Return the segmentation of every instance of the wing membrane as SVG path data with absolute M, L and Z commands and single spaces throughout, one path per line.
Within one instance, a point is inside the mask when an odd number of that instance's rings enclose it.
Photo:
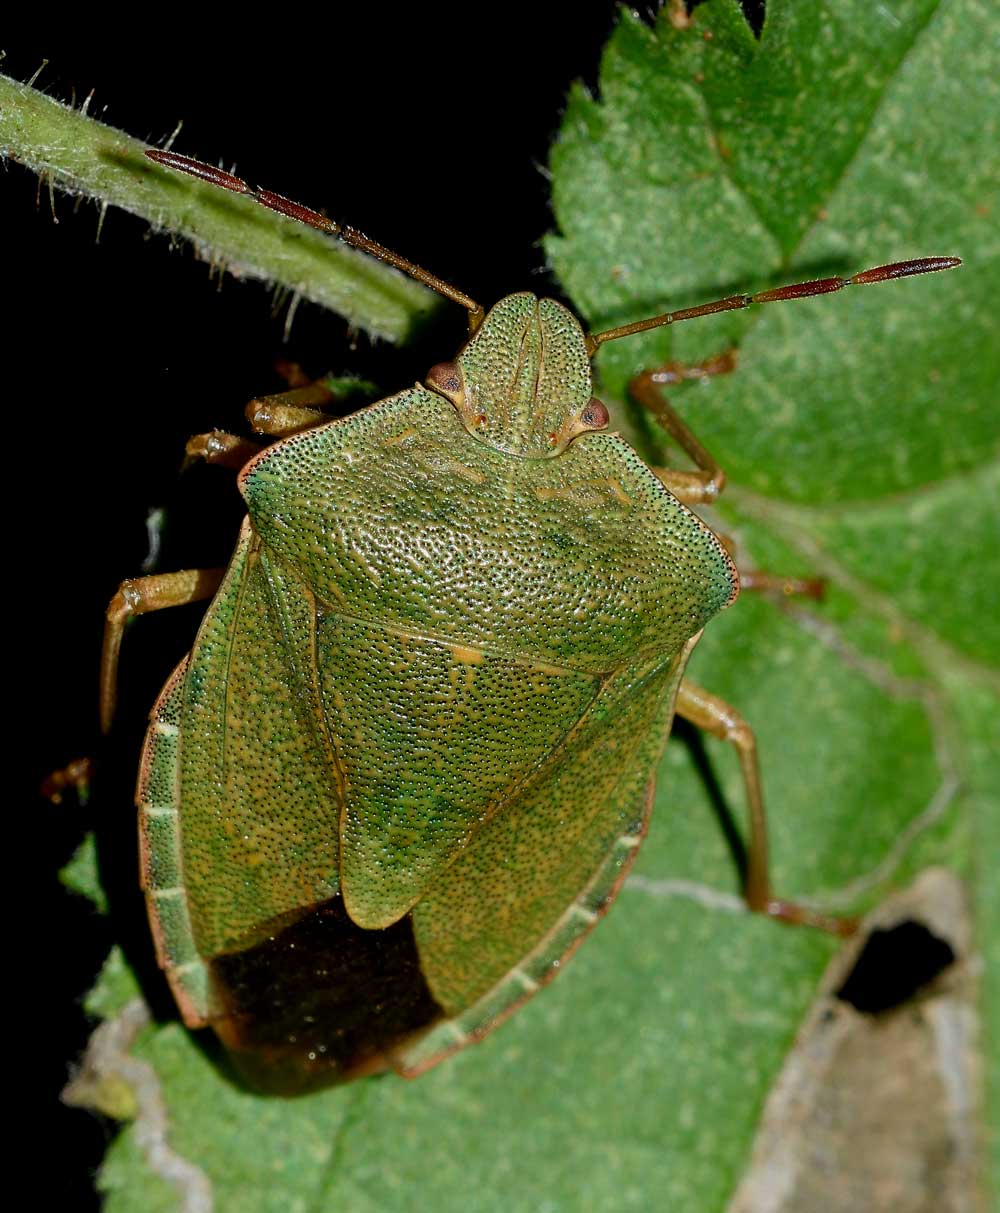
M 338 887 L 338 830 L 340 807 L 335 771 L 320 728 L 316 687 L 310 671 L 315 611 L 310 594 L 259 553 L 251 530 L 246 524 L 227 577 L 203 622 L 189 664 L 184 686 L 181 755 L 183 867 L 193 930 L 201 955 L 205 958 L 255 942 L 278 922 L 336 894 Z

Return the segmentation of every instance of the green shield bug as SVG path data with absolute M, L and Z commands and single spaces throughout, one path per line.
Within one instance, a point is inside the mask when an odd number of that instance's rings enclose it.
M 562 304 L 526 293 L 507 296 L 487 313 L 466 295 L 366 238 L 272 192 L 172 152 L 148 156 L 333 234 L 410 274 L 469 310 L 470 339 L 453 361 L 437 364 L 418 385 L 329 423 L 301 393 L 256 423 L 278 441 L 254 454 L 241 439 L 215 435 L 201 452 L 237 464 L 248 515 L 228 570 L 166 574 L 124 583 L 108 609 L 101 714 L 110 723 L 120 638 L 128 616 L 200 598 L 213 598 L 191 653 L 170 678 L 152 712 L 137 786 L 143 881 L 158 956 L 188 1026 L 212 1025 L 250 1083 L 289 1093 L 387 1068 L 412 1076 L 485 1034 L 548 981 L 612 903 L 646 831 L 655 770 L 675 712 L 738 747 L 751 814 L 746 897 L 752 909 L 842 933 L 852 926 L 775 898 L 768 878 L 764 814 L 752 731 L 731 707 L 683 679 L 686 661 L 705 624 L 737 596 L 740 580 L 724 542 L 687 507 L 715 499 L 725 477 L 660 391 L 687 370 L 674 366 L 638 377 L 632 391 L 690 458 L 696 470 L 651 469 L 610 426 L 607 407 L 592 395 L 590 358 L 602 343 L 682 320 L 953 267 L 957 258 L 929 258 L 712 302 L 588 336 Z M 703 375 L 729 369 L 719 358 L 694 370 Z M 751 574 L 744 584 L 769 586 L 774 579 Z

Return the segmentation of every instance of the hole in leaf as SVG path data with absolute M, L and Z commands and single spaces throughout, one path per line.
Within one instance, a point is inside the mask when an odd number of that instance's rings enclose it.
M 902 1004 L 954 962 L 955 953 L 948 943 L 935 935 L 925 925 L 908 919 L 889 929 L 878 929 L 872 932 L 854 967 L 836 994 L 837 998 L 849 1003 L 862 1013 L 875 1014 L 889 1010 Z

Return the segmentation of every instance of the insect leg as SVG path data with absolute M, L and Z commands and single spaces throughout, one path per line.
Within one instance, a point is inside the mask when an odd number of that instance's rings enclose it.
M 684 503 L 694 505 L 712 503 L 725 485 L 725 474 L 661 393 L 662 386 L 688 379 L 700 379 L 733 371 L 736 365 L 735 350 L 730 350 L 698 364 L 668 363 L 656 371 L 646 372 L 632 380 L 629 388 L 638 401 L 649 410 L 692 459 L 700 470 L 696 473 L 666 468 L 652 468 L 659 479 Z M 814 578 L 797 578 L 755 570 L 740 570 L 741 589 L 748 591 L 778 592 L 787 596 L 799 595 L 820 599 L 824 596 L 824 582 Z M 718 536 L 730 555 L 735 556 L 734 545 L 726 536 Z
M 183 469 L 187 469 L 193 463 L 199 460 L 211 464 L 239 470 L 263 448 L 259 443 L 219 430 L 213 431 L 192 436 L 186 443 Z
M 664 364 L 651 374 L 654 380 L 658 385 L 669 385 L 689 380 L 696 380 L 700 381 L 713 376 L 732 373 L 737 369 L 737 351 L 733 346 L 721 353 L 697 363 L 684 363 L 677 361 L 671 361 Z
M 759 570 L 741 570 L 739 572 L 741 591 L 750 591 L 779 593 L 787 597 L 799 596 L 822 600 L 825 596 L 826 582 L 820 578 L 801 578 L 773 574 Z
M 288 388 L 280 392 L 256 397 L 248 403 L 244 414 L 254 431 L 276 438 L 287 437 L 326 422 L 328 409 L 335 405 L 342 413 L 368 404 L 379 395 L 375 385 L 352 377 L 341 377 L 329 374 L 311 380 L 298 364 L 279 360 L 275 368 L 287 382 Z
M 681 683 L 676 704 L 676 713 L 697 727 L 733 744 L 739 756 L 748 803 L 749 831 L 744 893 L 749 910 L 770 915 L 789 923 L 813 926 L 837 935 L 851 935 L 857 928 L 857 920 L 827 915 L 775 896 L 771 887 L 768 854 L 767 824 L 753 731 L 739 713 L 727 703 L 684 678 Z
M 749 591 L 779 593 L 787 597 L 799 596 L 822 600 L 825 596 L 826 582 L 821 578 L 802 578 L 771 573 L 754 569 L 742 569 L 737 560 L 737 546 L 734 540 L 727 535 L 715 531 L 717 538 L 737 565 L 739 573 L 741 591 Z
M 245 412 L 248 421 L 255 432 L 278 438 L 286 437 L 326 421 L 322 409 L 336 400 L 336 395 L 321 379 L 310 383 L 297 385 L 284 392 L 254 398 L 247 404 Z
M 94 761 L 87 756 L 73 760 L 65 767 L 47 774 L 39 789 L 41 795 L 47 799 L 54 805 L 62 804 L 64 791 L 73 789 L 80 803 L 86 803 L 94 770 Z
M 731 351 L 704 363 L 688 367 L 673 362 L 659 370 L 644 372 L 630 381 L 630 390 L 635 399 L 648 410 L 691 459 L 699 470 L 694 472 L 654 467 L 654 472 L 678 499 L 686 504 L 709 504 L 715 501 L 725 485 L 725 473 L 665 398 L 661 389 L 663 385 L 678 382 L 684 378 L 701 378 L 730 371 L 735 367 L 735 357 Z
M 186 570 L 123 581 L 109 604 L 106 613 L 100 680 L 100 716 L 102 732 L 108 732 L 113 718 L 116 699 L 119 652 L 126 622 L 133 616 L 172 606 L 181 605 L 211 597 L 217 590 L 226 570 L 220 569 Z
M 283 392 L 256 397 L 247 404 L 245 414 L 252 428 L 258 433 L 274 438 L 284 438 L 324 423 L 328 418 L 322 410 L 342 398 L 322 379 L 310 382 L 295 364 L 284 364 L 281 370 L 292 386 Z M 238 470 L 263 448 L 262 444 L 223 431 L 216 430 L 194 436 L 186 443 L 184 468 L 197 460 Z

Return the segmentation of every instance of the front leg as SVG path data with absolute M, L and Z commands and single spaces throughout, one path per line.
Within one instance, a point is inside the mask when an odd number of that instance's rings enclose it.
M 298 367 L 290 363 L 284 372 L 292 385 L 287 391 L 253 398 L 246 406 L 245 415 L 255 432 L 276 439 L 286 438 L 323 424 L 329 419 L 324 410 L 341 399 L 325 379 L 307 381 Z M 263 444 L 222 431 L 215 430 L 194 436 L 186 443 L 184 468 L 197 461 L 228 467 L 237 471 L 264 448 Z
M 630 393 L 645 409 L 649 411 L 692 460 L 698 470 L 694 472 L 665 468 L 653 468 L 654 472 L 680 501 L 688 505 L 710 504 L 716 500 L 725 485 L 725 473 L 666 399 L 662 389 L 666 386 L 688 379 L 702 380 L 708 377 L 733 372 L 736 364 L 735 352 L 730 350 L 697 364 L 669 363 L 657 370 L 643 372 L 630 382 Z
M 711 376 L 731 373 L 737 367 L 735 350 L 729 350 L 699 363 L 691 364 L 671 362 L 656 370 L 644 372 L 631 381 L 630 390 L 635 399 L 649 411 L 690 457 L 699 470 L 694 472 L 668 468 L 652 468 L 653 472 L 679 500 L 688 505 L 712 504 L 725 486 L 726 474 L 665 398 L 662 387 L 688 380 L 703 380 Z M 800 578 L 739 568 L 741 590 L 780 593 L 786 596 L 799 595 L 820 599 L 824 596 L 824 583 L 816 578 Z M 726 536 L 718 535 L 720 540 L 731 556 L 735 556 L 734 545 Z
M 255 432 L 277 439 L 285 438 L 322 424 L 328 419 L 322 409 L 336 400 L 335 394 L 321 381 L 295 386 L 284 392 L 253 398 L 246 407 L 245 414 Z M 186 444 L 184 468 L 197 461 L 228 467 L 238 471 L 264 448 L 263 444 L 219 430 L 215 430 L 191 437 Z
M 338 400 L 336 395 L 322 379 L 294 386 L 283 392 L 254 398 L 246 406 L 245 415 L 254 431 L 272 438 L 284 438 L 324 423 L 327 419 L 323 410 Z

